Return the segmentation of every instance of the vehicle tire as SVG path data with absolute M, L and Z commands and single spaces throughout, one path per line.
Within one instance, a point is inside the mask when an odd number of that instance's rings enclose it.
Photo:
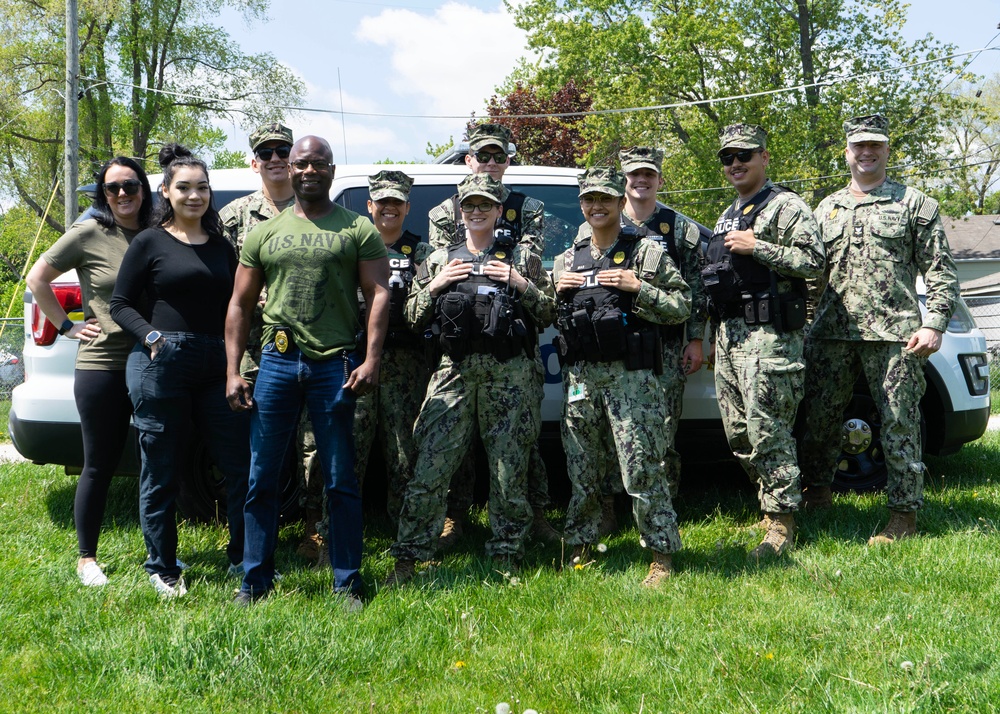
M 844 412 L 842 449 L 832 487 L 836 491 L 856 491 L 860 492 L 884 489 L 887 482 L 887 469 L 881 439 L 881 418 L 873 398 L 867 393 L 855 393 Z M 926 424 L 921 410 L 920 429 L 925 441 Z
M 208 451 L 203 440 L 199 439 L 192 449 L 188 459 L 189 467 L 184 470 L 177 498 L 177 508 L 182 516 L 192 521 L 226 523 L 227 499 L 223 474 L 211 463 Z M 293 521 L 300 517 L 299 492 L 297 481 L 295 450 L 291 448 L 282 469 L 279 495 L 281 502 L 281 522 Z

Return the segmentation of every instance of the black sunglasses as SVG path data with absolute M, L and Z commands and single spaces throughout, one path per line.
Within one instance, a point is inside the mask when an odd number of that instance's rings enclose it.
M 747 149 L 735 153 L 725 154 L 719 157 L 723 166 L 730 166 L 734 163 L 734 159 L 738 159 L 742 163 L 748 163 L 752 158 L 755 153 L 758 153 L 762 150 L 756 149 L 751 150 Z
M 103 187 L 104 192 L 111 196 L 117 196 L 121 190 L 124 190 L 125 194 L 129 196 L 133 196 L 137 194 L 141 187 L 141 182 L 135 179 L 132 179 L 121 182 L 113 182 L 105 183 Z
M 492 158 L 496 164 L 501 164 L 506 163 L 508 157 L 506 153 L 502 151 L 493 152 L 484 150 L 479 150 L 474 155 L 477 161 L 482 164 L 486 164 Z
M 290 146 L 279 146 L 277 147 L 258 148 L 255 153 L 258 157 L 264 161 L 268 161 L 271 160 L 273 154 L 277 154 L 278 158 L 282 159 L 286 159 L 289 157 L 291 148 Z

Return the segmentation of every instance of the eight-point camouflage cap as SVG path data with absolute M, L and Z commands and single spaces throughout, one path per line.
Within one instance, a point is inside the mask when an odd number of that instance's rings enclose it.
M 866 141 L 883 142 L 889 142 L 889 123 L 887 118 L 878 114 L 856 117 L 844 122 L 843 126 L 848 142 L 862 142 Z
M 618 154 L 622 172 L 627 174 L 642 168 L 649 168 L 662 175 L 662 170 L 663 150 L 658 148 L 638 146 L 620 150 Z
M 251 150 L 255 152 L 258 147 L 262 144 L 269 141 L 280 141 L 290 146 L 294 144 L 293 135 L 292 130 L 280 123 L 271 123 L 258 128 L 250 135 L 249 140 Z
M 727 149 L 766 149 L 767 131 L 758 125 L 738 123 L 727 126 L 719 132 L 720 144 L 719 157 Z
M 501 147 L 504 152 L 509 152 L 509 147 L 512 140 L 512 134 L 508 128 L 498 124 L 488 123 L 483 123 L 475 126 L 469 133 L 468 143 L 470 152 L 474 152 L 486 146 L 495 145 Z
M 405 202 L 409 200 L 409 192 L 414 180 L 401 171 L 393 171 L 383 170 L 374 175 L 368 177 L 370 200 L 375 201 L 390 198 L 395 198 Z
M 625 175 L 611 167 L 591 167 L 578 176 L 579 196 L 591 193 L 601 193 L 619 197 L 624 196 L 625 190 Z
M 473 196 L 480 196 L 485 197 L 501 205 L 505 194 L 504 185 L 492 178 L 488 173 L 474 173 L 466 177 L 458 186 L 459 202 L 463 202 L 467 198 Z

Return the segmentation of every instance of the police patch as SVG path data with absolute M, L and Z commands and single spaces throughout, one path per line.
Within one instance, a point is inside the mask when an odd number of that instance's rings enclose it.
M 276 333 L 274 342 L 277 350 L 283 354 L 288 350 L 289 344 L 288 337 L 284 330 L 278 330 Z
M 625 259 L 625 255 L 624 251 L 618 251 L 613 257 L 613 261 L 616 265 L 620 265 Z
M 494 254 L 494 257 L 498 259 L 498 260 L 502 260 L 506 257 L 506 253 L 503 251 L 499 251 Z
M 753 210 L 754 206 L 754 204 L 748 204 L 743 210 L 743 215 L 747 215 Z
M 401 248 L 401 252 L 405 255 L 409 255 L 412 251 L 412 247 L 408 245 L 403 245 Z
M 517 217 L 517 213 L 515 209 L 509 208 L 506 212 L 506 220 L 510 221 L 514 221 Z
M 659 225 L 659 230 L 661 234 L 665 236 L 670 232 L 671 226 L 665 222 L 661 222 Z

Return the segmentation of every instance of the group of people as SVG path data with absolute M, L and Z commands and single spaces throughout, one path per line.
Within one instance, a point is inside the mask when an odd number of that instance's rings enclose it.
M 175 501 L 192 423 L 200 430 L 227 485 L 230 573 L 243 578 L 235 603 L 248 606 L 274 589 L 281 466 L 288 448 L 296 448 L 308 518 L 300 553 L 330 561 L 334 589 L 349 610 L 361 607 L 361 484 L 375 433 L 385 448 L 389 514 L 398 528 L 387 587 L 401 586 L 440 549 L 454 544 L 471 501 L 473 440 L 480 437 L 489 469 L 489 554 L 505 572 L 518 569 L 528 535 L 573 546 L 572 563 L 592 560 L 616 490 L 630 495 L 641 544 L 651 552 L 645 586 L 654 587 L 669 577 L 681 542 L 673 503 L 681 475 L 675 441 L 686 377 L 713 359 L 720 409 L 731 450 L 758 487 L 764 537 L 752 557 L 779 557 L 793 546 L 797 509 L 830 507 L 843 412 L 858 374 L 864 372 L 879 410 L 888 472 L 889 523 L 869 543 L 889 543 L 915 534 L 923 487 L 919 414 L 925 360 L 936 350 L 959 297 L 956 272 L 934 199 L 886 178 L 889 136 L 886 117 L 872 115 L 845 122 L 849 186 L 825 198 L 813 213 L 798 195 L 768 179 L 767 133 L 755 124 L 731 124 L 720 133 L 719 161 L 737 196 L 704 246 L 696 223 L 656 202 L 663 179 L 661 150 L 638 146 L 619 152 L 621 167 L 589 167 L 578 177 L 582 224 L 575 241 L 548 273 L 542 266 L 544 206 L 504 185 L 512 134 L 497 123 L 480 124 L 469 131 L 468 176 L 431 214 L 429 243 L 403 229 L 413 179 L 396 170 L 370 176 L 369 220 L 332 202 L 333 154 L 328 142 L 272 123 L 251 135 L 252 167 L 262 176 L 262 190 L 214 212 L 206 166 L 177 144 L 163 147 L 162 201 L 153 216 L 149 183 L 141 165 L 119 156 L 99 173 L 94 218 L 75 225 L 33 267 L 27 279 L 39 305 L 62 334 L 80 340 L 74 392 L 81 416 L 86 460 L 77 491 L 78 575 L 85 586 L 108 582 L 95 557 L 107 490 L 133 414 L 141 448 L 140 511 L 151 584 L 165 598 L 186 592 L 177 550 Z M 554 323 L 564 391 L 561 433 L 572 491 L 562 535 L 546 522 L 547 478 L 537 449 L 544 373 L 537 348 L 540 332 Z M 73 267 L 80 275 L 86 322 L 69 321 L 48 284 Z M 914 286 L 919 273 L 927 285 L 926 314 L 922 319 Z M 797 445 L 792 433 L 797 417 L 805 426 Z

